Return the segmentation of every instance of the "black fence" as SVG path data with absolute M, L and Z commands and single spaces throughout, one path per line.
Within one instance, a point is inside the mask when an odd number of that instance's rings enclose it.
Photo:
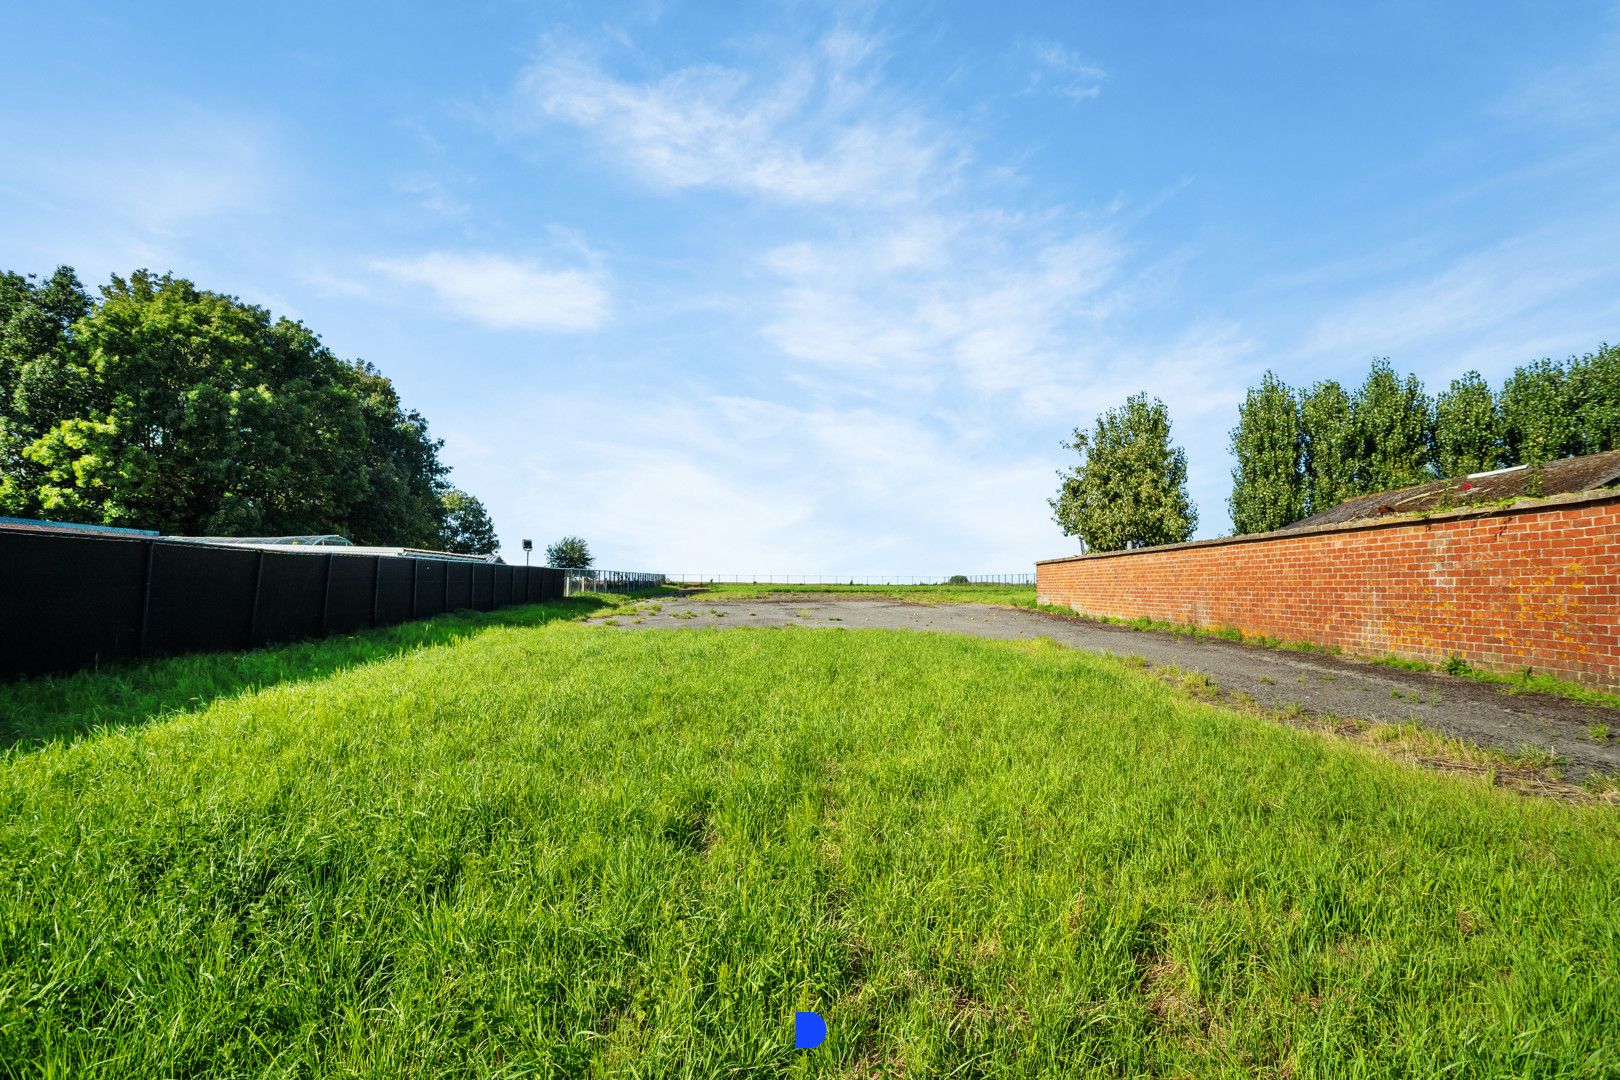
M 0 677 L 68 671 L 110 661 L 202 651 L 237 649 L 389 625 L 460 609 L 483 611 L 564 596 L 564 570 L 371 554 L 344 554 L 341 548 L 273 550 L 142 539 L 0 529 Z

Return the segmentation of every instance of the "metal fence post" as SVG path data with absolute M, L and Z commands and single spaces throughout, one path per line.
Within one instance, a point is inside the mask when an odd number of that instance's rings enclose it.
M 265 553 L 261 548 L 257 554 L 256 565 L 247 636 L 247 645 L 250 649 L 256 643 L 257 635 L 257 624 L 259 611 Z
M 379 555 L 374 557 L 373 593 L 371 607 L 370 625 L 374 628 L 377 624 L 379 604 L 381 567 L 383 557 Z
M 323 589 L 323 601 L 319 627 L 321 635 L 325 636 L 328 632 L 330 600 L 334 556 L 328 553 L 325 558 L 326 562 Z
M 147 652 L 147 640 L 149 628 L 153 570 L 156 546 L 156 541 L 149 540 L 145 543 L 147 547 L 143 587 L 143 595 L 136 651 L 136 656 L 145 656 Z
M 411 618 L 415 619 L 418 614 L 417 598 L 420 564 L 420 559 L 412 559 L 411 607 Z

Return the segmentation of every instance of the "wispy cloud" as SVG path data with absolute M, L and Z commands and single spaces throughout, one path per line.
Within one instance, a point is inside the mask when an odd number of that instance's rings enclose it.
M 550 402 L 545 422 L 565 454 L 531 464 L 528 483 L 542 532 L 574 531 L 617 539 L 618 548 L 601 554 L 628 565 L 644 564 L 674 571 L 742 573 L 958 573 L 1020 569 L 1060 540 L 1058 530 L 1038 511 L 1052 484 L 1052 464 L 1040 455 L 1006 454 L 988 431 L 976 434 L 873 408 L 808 407 L 744 396 L 718 395 L 686 401 L 620 399 L 610 412 L 596 400 Z M 601 436 L 604 430 L 622 431 L 623 409 L 638 416 L 636 438 Z M 647 529 L 648 505 L 658 505 L 658 528 Z M 917 542 L 925 534 L 943 538 L 934 550 Z
M 1022 51 L 1029 57 L 1031 66 L 1025 91 L 1029 93 L 1050 93 L 1077 102 L 1097 98 L 1108 75 L 1103 69 L 1085 60 L 1076 52 L 1058 42 L 1047 39 L 1033 39 L 1023 43 Z
M 691 66 L 643 82 L 618 78 L 579 52 L 553 52 L 532 65 L 519 80 L 519 99 L 539 117 L 583 128 L 611 154 L 630 165 L 646 181 L 663 188 L 715 188 L 797 203 L 895 204 L 917 198 L 926 186 L 947 181 L 953 158 L 935 129 L 910 110 L 883 102 L 870 75 L 876 42 L 847 32 L 835 32 L 765 75 L 719 65 Z
M 199 249 L 215 245 L 222 236 L 238 238 L 273 218 L 299 186 L 296 158 L 269 127 L 252 117 L 195 107 L 155 104 L 136 115 L 109 104 L 68 138 L 20 114 L 0 119 L 0 195 L 11 203 L 3 228 L 12 258 L 38 257 L 52 264 L 68 260 L 92 277 L 144 265 L 189 271 L 206 262 Z
M 1591 42 L 1584 53 L 1531 79 L 1498 104 L 1498 110 L 1502 115 L 1540 125 L 1551 123 L 1579 128 L 1589 128 L 1601 125 L 1609 126 L 1620 113 L 1620 27 L 1601 35 Z M 1612 23 L 1620 23 L 1620 12 L 1610 18 Z
M 394 186 L 402 193 L 414 198 L 420 209 L 432 218 L 459 223 L 467 220 L 473 209 L 471 204 L 457 195 L 442 181 L 428 177 L 414 175 L 401 178 Z
M 610 309 L 607 276 L 598 269 L 553 269 L 534 262 L 495 254 L 436 251 L 405 258 L 379 259 L 370 263 L 372 269 L 431 292 L 444 307 L 455 314 L 493 329 L 524 329 L 558 331 L 586 331 L 602 326 Z
M 1102 293 L 1119 268 L 1123 247 L 1106 229 L 1060 228 L 994 215 L 920 215 L 872 233 L 837 242 L 802 242 L 773 249 L 764 260 L 784 284 L 773 319 L 763 327 L 764 336 L 789 356 L 839 368 L 861 370 L 879 382 L 956 379 L 975 391 L 1016 391 L 1036 404 L 1066 356 L 1066 344 L 1080 327 L 1093 324 L 1107 306 Z
M 1401 283 L 1354 297 L 1327 310 L 1308 331 L 1304 344 L 1306 355 L 1350 355 L 1360 362 L 1372 355 L 1392 354 L 1414 360 L 1439 359 L 1445 371 L 1457 366 L 1446 357 L 1491 355 L 1510 342 L 1517 348 L 1524 337 L 1569 341 L 1573 347 L 1594 345 L 1610 328 L 1593 322 L 1620 316 L 1620 300 L 1594 305 L 1592 291 L 1601 294 L 1620 266 L 1613 252 L 1620 231 L 1607 216 L 1590 220 L 1573 220 L 1461 254 L 1426 273 L 1409 274 Z M 1532 358 L 1519 354 L 1514 363 Z

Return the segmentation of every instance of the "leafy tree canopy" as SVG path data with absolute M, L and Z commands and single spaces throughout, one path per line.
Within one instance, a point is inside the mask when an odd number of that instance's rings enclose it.
M 581 537 L 569 535 L 548 546 L 546 550 L 547 565 L 551 567 L 573 569 L 589 569 L 593 564 L 593 557 L 590 552 L 586 541 Z
M 426 546 L 439 542 L 444 520 L 445 469 L 421 414 L 403 408 L 391 383 L 369 364 L 339 360 L 302 324 L 168 275 L 139 270 L 126 279 L 115 276 L 94 301 L 65 266 L 43 283 L 15 274 L 0 275 L 0 512 L 150 528 L 177 534 L 223 535 L 341 533 L 360 543 Z
M 1081 455 L 1081 464 L 1059 473 L 1061 484 L 1057 498 L 1048 501 L 1066 535 L 1077 536 L 1090 550 L 1107 551 L 1188 540 L 1196 526 L 1197 516 L 1187 492 L 1186 452 L 1171 443 L 1169 413 L 1162 401 L 1138 393 L 1127 400 L 1123 407 L 1100 414 L 1090 435 L 1076 428 L 1073 442 L 1063 444 Z
M 1402 379 L 1384 359 L 1374 361 L 1367 378 L 1354 398 L 1352 411 L 1358 467 L 1354 486 L 1360 494 L 1412 486 L 1434 478 L 1432 470 L 1434 435 L 1432 408 L 1419 379 L 1414 374 Z
M 1298 397 L 1275 373 L 1267 371 L 1259 387 L 1250 389 L 1239 411 L 1239 424 L 1230 434 L 1230 447 L 1238 465 L 1233 471 L 1233 492 L 1228 504 L 1236 531 L 1240 533 L 1262 532 L 1280 528 L 1304 516 L 1305 498 L 1304 441 Z
M 442 494 L 443 521 L 441 544 L 443 551 L 474 555 L 493 555 L 499 547 L 492 520 L 481 501 L 459 489 L 451 488 Z
M 1595 352 L 1559 363 L 1546 358 L 1519 366 L 1496 394 L 1479 372 L 1467 371 L 1431 401 L 1416 376 L 1399 377 L 1386 360 L 1375 360 L 1364 383 L 1353 395 L 1331 380 L 1301 392 L 1292 391 L 1271 371 L 1246 396 L 1230 446 L 1237 462 L 1231 506 L 1234 524 L 1240 533 L 1272 528 L 1329 508 L 1349 497 L 1419 484 L 1434 479 L 1620 448 L 1620 349 L 1604 344 Z
M 1477 371 L 1469 371 L 1453 381 L 1448 389 L 1438 396 L 1436 410 L 1436 454 L 1439 474 L 1446 478 L 1495 469 L 1503 456 L 1501 420 L 1491 387 Z
M 1351 396 L 1337 381 L 1328 380 L 1318 383 L 1301 395 L 1301 427 L 1303 447 L 1304 513 L 1312 514 L 1328 508 L 1354 495 L 1358 462 Z

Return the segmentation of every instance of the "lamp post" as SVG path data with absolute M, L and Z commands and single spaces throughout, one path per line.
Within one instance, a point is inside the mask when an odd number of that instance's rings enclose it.
M 529 567 L 530 555 L 533 549 L 533 543 L 531 539 L 524 539 L 521 541 L 522 549 L 525 555 L 525 566 Z

